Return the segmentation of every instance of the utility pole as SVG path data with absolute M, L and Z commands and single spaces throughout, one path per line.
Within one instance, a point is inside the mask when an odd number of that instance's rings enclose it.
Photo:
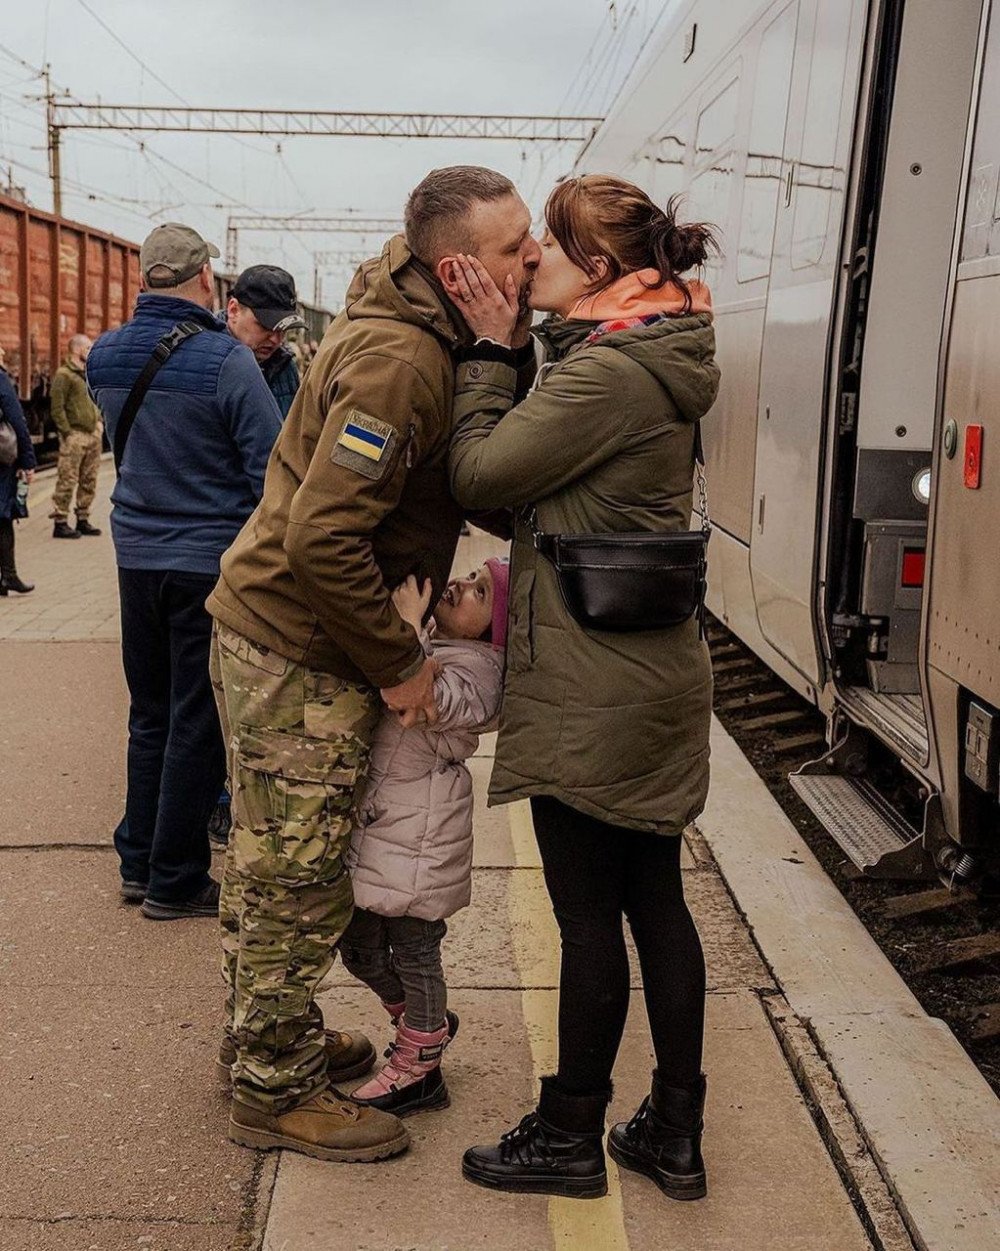
M 53 211 L 56 216 L 61 216 L 62 212 L 61 155 L 61 129 L 56 122 L 56 105 L 51 83 L 50 63 L 46 62 L 43 73 L 45 84 L 48 164 L 53 196 Z

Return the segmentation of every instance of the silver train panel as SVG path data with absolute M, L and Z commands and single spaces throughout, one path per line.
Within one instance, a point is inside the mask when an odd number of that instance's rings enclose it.
M 957 432 L 954 455 L 939 458 L 935 525 L 931 558 L 934 577 L 929 592 L 927 633 L 928 663 L 954 682 L 1000 709 L 1000 597 L 997 578 L 1000 567 L 1000 414 L 996 411 L 1000 387 L 1000 273 L 990 277 L 965 278 L 956 284 L 944 401 L 944 422 L 954 422 Z M 966 445 L 979 429 L 981 433 L 981 471 L 977 479 L 967 462 Z
M 933 440 L 938 363 L 956 213 L 960 195 L 964 142 L 967 130 L 981 3 L 951 3 L 944 22 L 940 3 L 920 0 L 905 5 L 880 210 L 878 241 L 873 262 L 859 404 L 858 445 L 861 449 L 930 450 Z

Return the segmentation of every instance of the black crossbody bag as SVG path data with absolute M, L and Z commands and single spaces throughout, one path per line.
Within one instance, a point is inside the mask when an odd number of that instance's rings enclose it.
M 703 638 L 708 544 L 711 533 L 699 422 L 695 431 L 694 459 L 699 496 L 700 530 L 676 533 L 629 532 L 596 534 L 545 534 L 539 530 L 534 508 L 529 517 L 535 549 L 554 566 L 563 602 L 575 621 L 587 629 L 611 632 L 633 632 L 659 630 L 676 626 L 698 614 L 699 636 Z
M 176 348 L 189 338 L 208 328 L 192 321 L 182 321 L 161 337 L 155 346 L 151 355 L 127 396 L 116 426 L 113 444 L 113 453 L 116 475 L 120 476 L 121 466 L 125 448 L 134 420 L 156 374 Z

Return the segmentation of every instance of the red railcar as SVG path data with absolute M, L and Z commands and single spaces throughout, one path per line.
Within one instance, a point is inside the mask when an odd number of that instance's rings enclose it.
M 6 350 L 6 366 L 18 390 L 35 442 L 46 443 L 49 381 L 65 354 L 70 337 L 79 331 L 95 338 L 106 329 L 119 325 L 130 316 L 139 287 L 138 245 L 85 225 L 61 218 L 0 195 L 0 342 Z

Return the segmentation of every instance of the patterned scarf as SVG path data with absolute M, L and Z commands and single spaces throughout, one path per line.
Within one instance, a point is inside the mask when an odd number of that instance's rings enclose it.
M 604 321 L 597 325 L 585 339 L 584 343 L 592 343 L 606 334 L 624 330 L 655 325 L 676 315 L 669 313 L 659 312 L 635 317 L 615 319 Z

